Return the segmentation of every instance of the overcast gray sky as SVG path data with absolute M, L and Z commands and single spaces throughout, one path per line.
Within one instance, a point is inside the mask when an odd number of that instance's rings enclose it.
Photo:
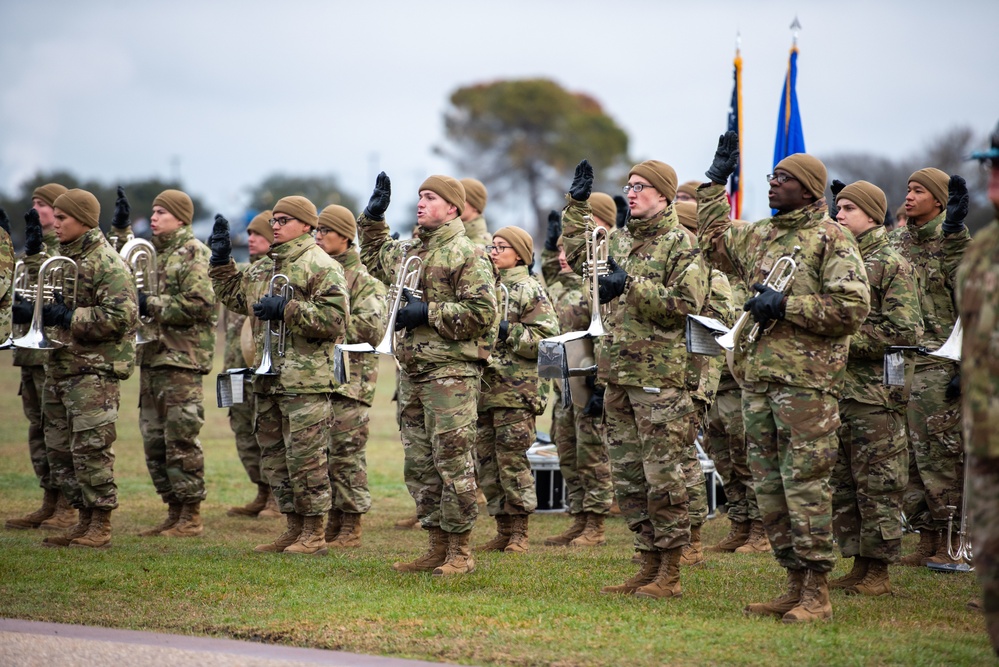
M 797 14 L 801 23 L 798 89 L 807 149 L 819 155 L 857 149 L 899 158 L 953 125 L 971 125 L 984 136 L 999 120 L 999 1 L 817 1 L 624 2 L 513 0 L 502 2 L 385 1 L 379 2 L 148 0 L 137 2 L 45 0 L 0 0 L 0 189 L 10 193 L 37 170 L 68 169 L 80 176 L 110 181 L 179 174 L 185 188 L 215 209 L 235 218 L 242 210 L 247 188 L 276 170 L 296 174 L 335 174 L 346 189 L 364 203 L 379 169 L 393 177 L 396 207 L 410 205 L 424 176 L 453 170 L 430 150 L 443 139 L 442 118 L 449 94 L 459 86 L 505 78 L 550 77 L 570 90 L 592 94 L 630 135 L 632 157 L 661 159 L 675 166 L 681 181 L 701 177 L 725 128 L 737 31 L 744 63 L 744 170 L 746 182 L 746 218 L 766 215 L 765 174 L 770 171 L 779 97 L 791 42 L 790 23 Z M 487 215 L 493 223 L 515 224 L 519 221 Z M 561 193 L 552 193 L 552 206 L 561 206 Z

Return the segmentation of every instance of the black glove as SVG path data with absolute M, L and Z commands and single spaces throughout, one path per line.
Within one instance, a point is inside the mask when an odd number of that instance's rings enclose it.
M 8 236 L 10 236 L 10 225 L 8 217 L 4 209 L 0 208 L 0 227 L 7 232 Z
M 498 340 L 500 342 L 506 341 L 509 335 L 509 328 L 510 324 L 508 320 L 501 320 L 499 325 Z
M 140 291 L 138 293 L 138 297 L 139 313 L 140 317 L 148 317 L 147 295 L 144 292 Z
M 130 222 L 130 206 L 122 187 L 118 185 L 114 213 L 111 224 L 113 228 L 119 229 L 123 229 L 129 226 Z
M 959 372 L 950 381 L 945 391 L 945 396 L 947 400 L 956 400 L 961 397 L 961 377 Z
M 758 283 L 751 286 L 759 294 L 749 299 L 744 306 L 744 311 L 749 311 L 757 323 L 762 327 L 767 326 L 771 320 L 779 320 L 784 318 L 785 314 L 784 301 L 785 297 L 783 293 Z
M 557 242 L 562 233 L 562 228 L 560 212 L 555 210 L 551 210 L 548 216 L 547 229 L 547 233 L 545 243 L 545 249 L 552 252 L 558 252 Z
M 266 321 L 282 320 L 287 302 L 285 298 L 280 296 L 263 296 L 258 302 L 253 305 L 253 310 L 254 316 L 261 320 Z
M 399 310 L 396 317 L 395 326 L 395 332 L 404 328 L 409 330 L 428 324 L 428 304 L 416 299 L 408 288 L 403 288 L 402 300 L 407 304 Z
M 608 258 L 608 265 L 611 270 L 611 274 L 598 277 L 598 295 L 600 304 L 605 304 L 621 295 L 624 291 L 626 281 L 629 275 L 620 267 L 619 267 L 613 258 Z
M 369 200 L 368 204 L 364 210 L 364 215 L 370 219 L 377 221 L 384 221 L 384 214 L 390 204 L 391 190 L 391 183 L 389 178 L 384 171 L 377 175 L 374 189 Z
M 61 293 L 57 292 L 53 295 L 54 303 L 43 305 L 43 326 L 57 326 L 64 329 L 69 329 L 70 327 L 74 310 L 67 307 L 64 302 L 64 299 Z
M 712 183 L 725 184 L 737 168 L 739 160 L 739 142 L 737 132 L 729 130 L 720 136 L 712 164 L 705 173 Z
M 834 200 L 839 194 L 847 185 L 838 179 L 834 179 L 830 187 Z
M 12 307 L 12 322 L 15 324 L 28 324 L 33 320 L 34 303 L 26 300 L 19 294 L 15 294 L 15 301 Z
M 942 232 L 946 235 L 960 232 L 964 227 L 964 223 L 969 211 L 969 194 L 965 179 L 958 175 L 952 175 L 949 180 L 948 193 L 948 199 L 946 207 L 946 216 L 942 226 Z
M 584 416 L 597 417 L 602 415 L 603 411 L 605 387 L 596 385 L 595 376 L 586 376 L 585 381 L 587 387 L 591 389 L 592 393 L 583 409 Z
M 226 218 L 220 214 L 216 214 L 211 236 L 209 240 L 209 244 L 212 254 L 209 262 L 213 266 L 221 266 L 229 263 L 231 252 L 231 242 L 229 230 L 229 224 Z
M 36 210 L 33 208 L 27 211 L 24 216 L 25 224 L 25 256 L 32 256 L 40 253 L 43 249 L 43 233 L 41 227 L 39 216 Z
M 398 240 L 400 237 L 400 233 L 398 231 L 391 233 L 390 238 L 393 240 Z
M 578 201 L 587 201 L 591 193 L 594 177 L 593 168 L 585 158 L 576 166 L 569 192 L 572 199 Z
M 625 227 L 630 219 L 630 209 L 627 201 L 625 197 L 621 195 L 615 195 L 613 198 L 616 208 L 616 227 L 620 229 Z

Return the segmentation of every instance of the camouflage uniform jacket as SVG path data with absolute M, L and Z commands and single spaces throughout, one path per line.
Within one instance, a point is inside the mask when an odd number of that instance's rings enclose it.
M 138 314 L 137 296 L 130 270 L 119 255 L 110 245 L 99 228 L 88 231 L 74 241 L 60 246 L 60 254 L 75 261 L 78 267 L 75 300 L 66 295 L 67 304 L 75 308 L 69 331 L 54 326 L 47 329 L 48 334 L 65 343 L 63 347 L 51 350 L 46 365 L 47 375 L 55 379 L 86 374 L 93 374 L 121 379 L 127 379 L 135 368 L 135 336 Z
M 559 253 L 543 248 L 540 255 L 541 263 L 541 272 L 544 284 L 549 291 L 549 295 L 551 298 L 551 289 L 563 278 L 561 266 L 559 260 Z
M 505 341 L 497 340 L 488 367 L 484 370 L 479 404 L 480 410 L 492 408 L 526 408 L 539 415 L 544 412 L 551 390 L 551 382 L 539 380 L 537 368 L 538 345 L 541 339 L 559 335 L 558 317 L 551 302 L 538 280 L 529 274 L 526 265 L 500 270 L 500 281 L 509 289 L 508 336 Z
M 373 221 L 362 214 L 358 220 L 362 260 L 372 275 L 388 284 L 393 284 L 406 256 L 415 254 L 423 260 L 420 282 L 423 298 L 428 304 L 428 325 L 397 332 L 396 358 L 411 380 L 421 382 L 447 377 L 478 377 L 488 363 L 499 320 L 495 290 L 495 273 L 484 249 L 466 238 L 461 220 L 456 218 L 433 230 L 419 228 L 417 237 L 410 241 L 390 240 L 388 226 L 384 221 Z
M 272 336 L 272 357 L 274 369 L 280 374 L 274 377 L 258 376 L 254 378 L 253 392 L 264 394 L 305 394 L 328 393 L 334 389 L 333 356 L 335 343 L 342 341 L 349 324 L 349 296 L 342 267 L 317 246 L 309 233 L 272 247 L 266 256 L 240 273 L 232 260 L 226 265 L 211 267 L 209 273 L 217 296 L 229 309 L 241 314 L 251 314 L 253 305 L 268 293 L 271 278 L 276 274 L 286 274 L 294 293 L 284 310 L 283 321 L 286 327 L 285 357 L 277 355 L 277 336 Z M 268 326 L 276 330 L 282 323 L 254 321 L 254 331 L 256 344 L 255 365 L 259 365 L 263 349 L 264 332 Z
M 194 370 L 204 375 L 211 371 L 216 335 L 216 297 L 208 275 L 210 251 L 207 246 L 195 238 L 190 225 L 185 225 L 172 232 L 153 237 L 152 241 L 157 257 L 158 295 L 147 295 L 148 318 L 154 323 L 150 328 L 157 335 L 154 340 L 139 346 L 139 365 L 143 367 L 173 367 Z
M 584 285 L 581 277 L 570 270 L 558 274 L 557 281 L 549 284 L 548 295 L 557 315 L 560 332 L 584 331 L 589 327 L 591 316 L 590 302 L 584 289 Z
M 965 252 L 957 276 L 959 310 L 963 327 L 961 376 L 966 449 L 975 456 L 989 458 L 999 457 L 999 218 L 979 232 Z
M 483 246 L 488 245 L 492 243 L 492 237 L 490 233 L 485 219 L 482 215 L 466 223 L 462 223 L 464 227 L 466 237 L 474 243 Z
M 383 283 L 369 274 L 360 259 L 357 249 L 352 246 L 344 253 L 333 258 L 343 267 L 350 297 L 350 321 L 346 336 L 347 343 L 368 343 L 376 347 L 384 335 L 387 322 L 387 290 Z M 368 406 L 373 402 L 378 373 L 378 355 L 351 353 L 350 358 L 350 375 L 347 383 L 336 385 L 333 393 L 359 401 Z
M 684 389 L 686 371 L 685 322 L 687 314 L 700 312 L 708 293 L 707 273 L 697 259 L 698 251 L 677 219 L 674 208 L 671 204 L 661 214 L 646 220 L 630 219 L 626 234 L 619 230 L 609 236 L 610 255 L 629 275 L 622 296 L 605 306 L 603 321 L 608 332 L 596 347 L 598 376 L 601 381 L 624 386 Z M 595 228 L 589 203 L 570 200 L 563 212 L 564 241 L 568 262 L 580 274 L 586 255 L 586 240 Z
M 845 382 L 841 398 L 903 411 L 908 400 L 901 387 L 887 387 L 883 385 L 884 355 L 886 346 L 897 345 L 915 346 L 922 333 L 922 318 L 915 278 L 912 267 L 891 244 L 885 227 L 879 226 L 860 235 L 857 239 L 867 274 L 871 292 L 871 311 L 858 331 L 851 337 Z
M 46 258 L 59 255 L 59 242 L 54 230 L 43 234 L 43 251 L 30 257 L 21 256 L 25 267 L 33 282 L 37 276 L 39 268 Z M 12 356 L 14 366 L 43 366 L 48 358 L 48 350 L 38 350 L 14 347 Z M 27 331 L 28 325 L 19 325 L 21 335 Z M 30 295 L 27 300 L 34 301 L 36 295 Z
M 838 396 L 844 379 L 850 336 L 858 330 L 870 310 L 870 291 L 860 252 L 852 236 L 828 217 L 824 198 L 807 207 L 739 227 L 733 226 L 729 217 L 729 206 L 724 186 L 712 184 L 698 188 L 699 237 L 702 250 L 715 267 L 740 277 L 748 286 L 763 282 L 778 258 L 793 254 L 793 246 L 801 246 L 796 256 L 797 270 L 787 296 L 784 319 L 777 321 L 770 333 L 763 335 L 735 358 L 745 372 L 745 382 L 771 382 L 826 391 Z M 745 341 L 754 323 L 750 318 L 741 340 Z
M 10 235 L 5 232 L 0 232 L 0 340 L 6 341 L 12 332 L 12 315 L 11 310 L 13 303 L 13 278 L 15 263 L 15 256 Z

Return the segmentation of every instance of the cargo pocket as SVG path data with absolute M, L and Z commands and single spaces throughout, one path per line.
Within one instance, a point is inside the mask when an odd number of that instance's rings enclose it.
M 902 538 L 902 530 L 901 521 L 896 520 L 890 521 L 885 520 L 879 524 L 879 528 L 882 539 L 886 541 L 899 540 Z
M 322 423 L 327 423 L 331 415 L 331 409 L 329 401 L 324 400 L 309 403 L 303 406 L 298 407 L 288 414 L 289 426 L 289 430 L 293 433 L 316 425 Z
M 474 493 L 477 487 L 474 475 L 464 475 L 453 480 L 452 485 L 455 491 L 456 495 L 461 496 L 468 493 Z
M 95 410 L 72 416 L 71 430 L 76 433 L 94 429 L 117 422 L 118 415 L 116 410 Z

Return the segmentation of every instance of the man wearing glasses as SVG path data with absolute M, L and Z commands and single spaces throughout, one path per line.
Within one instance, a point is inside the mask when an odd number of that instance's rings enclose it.
M 838 394 L 844 379 L 850 336 L 858 330 L 870 310 L 870 290 L 858 247 L 849 234 L 828 217 L 824 196 L 827 168 L 815 157 L 799 152 L 779 162 L 769 177 L 769 204 L 778 214 L 750 225 L 733 226 L 724 186 L 739 161 L 737 133 L 729 132 L 722 136 L 707 175 L 711 182 L 698 188 L 699 243 L 712 265 L 739 278 L 757 293 L 742 306 L 759 326 L 755 340 L 751 340 L 751 322 L 736 341 L 736 362 L 744 374 L 742 403 L 749 458 L 761 514 L 775 557 L 787 572 L 787 592 L 770 602 L 747 605 L 745 614 L 777 616 L 790 623 L 830 619 L 832 615 L 827 577 L 835 562 L 831 522 L 832 502 L 829 478 L 836 459 L 839 427 Z M 796 265 L 792 283 L 782 292 L 765 283 L 765 279 L 781 257 L 791 257 Z
M 596 348 L 599 381 L 605 384 L 603 420 L 618 504 L 632 532 L 642 561 L 640 571 L 621 585 L 603 587 L 602 592 L 664 599 L 682 596 L 679 574 L 681 552 L 690 542 L 689 502 L 684 471 L 692 401 L 686 386 L 685 322 L 687 314 L 699 314 L 708 291 L 707 273 L 697 258 L 698 250 L 680 224 L 673 205 L 678 181 L 674 169 L 661 161 L 649 160 L 632 167 L 624 190 L 631 214 L 626 227 L 632 243 L 608 260 L 612 273 L 599 279 L 599 302 L 608 306 L 604 326 L 610 331 Z M 594 170 L 585 159 L 577 166 L 563 214 L 565 257 L 577 272 L 581 272 L 587 253 L 587 240 L 595 229 L 590 200 Z
M 349 297 L 343 268 L 316 245 L 311 233 L 318 223 L 316 207 L 305 197 L 291 196 L 280 199 L 273 208 L 274 243 L 266 257 L 240 272 L 232 261 L 228 220 L 217 214 L 210 243 L 212 253 L 210 274 L 216 294 L 226 307 L 242 314 L 253 314 L 260 323 L 256 328 L 257 350 L 255 362 L 260 365 L 265 335 L 271 337 L 273 374 L 254 376 L 257 434 L 265 480 L 270 484 L 281 511 L 287 517 L 287 530 L 271 543 L 257 546 L 255 551 L 322 555 L 329 551 L 324 536 L 324 517 L 332 507 L 327 455 L 330 394 L 334 388 L 333 367 L 334 345 L 345 336 L 349 323 Z M 279 276 L 286 276 L 292 293 L 287 297 L 281 293 Z M 284 331 L 283 343 L 276 332 Z
M 365 449 L 368 436 L 368 411 L 373 401 L 378 374 L 378 356 L 373 354 L 351 354 L 349 361 L 350 375 L 347 382 L 335 386 L 332 397 L 333 417 L 329 429 L 329 473 L 333 497 L 325 532 L 325 539 L 331 548 L 353 548 L 361 546 L 361 516 L 370 510 L 371 499 L 368 487 Z M 343 267 L 350 300 L 350 321 L 346 334 L 346 343 L 367 343 L 376 347 L 383 337 L 386 325 L 386 288 L 381 282 L 369 274 L 362 263 L 355 243 L 356 229 L 355 214 L 341 205 L 332 205 L 325 208 L 319 216 L 316 237 L 316 244 Z

